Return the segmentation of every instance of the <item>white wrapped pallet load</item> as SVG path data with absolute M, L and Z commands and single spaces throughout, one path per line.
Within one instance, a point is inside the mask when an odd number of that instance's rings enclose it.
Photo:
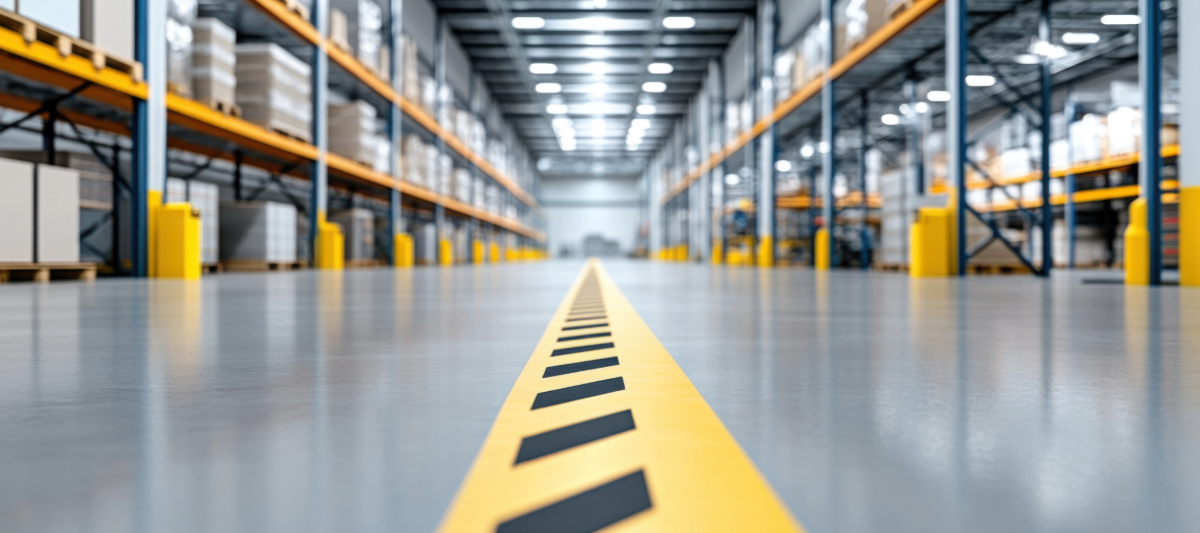
M 881 28 L 887 20 L 886 12 L 887 8 L 887 0 L 844 0 L 844 9 L 838 14 L 844 16 L 845 30 L 845 43 L 847 51 L 852 49 Z
M 402 66 L 402 91 L 405 99 L 415 104 L 421 105 L 422 83 L 419 72 L 417 49 L 415 44 L 407 35 L 403 35 L 400 43 Z
M 453 192 L 452 187 L 453 160 L 449 154 L 440 154 L 438 158 L 438 186 L 437 193 L 444 196 L 451 196 Z
M 392 146 L 386 137 L 379 135 L 374 135 L 374 143 L 376 148 L 373 166 L 373 170 L 380 173 L 390 173 L 392 168 Z
M 344 235 L 344 259 L 349 260 L 369 260 L 375 258 L 375 220 L 374 215 L 370 210 L 359 208 L 353 208 L 331 212 L 329 217 L 330 221 L 340 225 Z
M 1070 167 L 1070 142 L 1064 139 L 1062 140 L 1056 140 L 1052 142 L 1050 147 L 1051 157 L 1050 162 L 1052 171 L 1065 170 Z
M 220 257 L 222 261 L 249 261 L 269 263 L 290 263 L 296 261 L 297 229 L 296 209 L 292 205 L 273 202 L 249 202 L 245 203 L 225 203 L 220 206 Z
M 465 203 L 471 203 L 472 183 L 473 179 L 469 170 L 462 168 L 455 168 L 453 172 L 454 176 L 454 197 L 459 200 Z
M 211 107 L 230 112 L 236 99 L 236 32 L 216 18 L 199 18 L 192 25 L 194 40 L 192 51 L 192 88 L 194 99 Z
M 194 40 L 194 34 L 190 25 L 196 20 L 197 6 L 196 0 L 166 0 L 168 8 L 168 14 L 166 22 L 167 60 L 166 78 L 168 90 L 173 93 L 190 98 L 192 94 L 192 48 Z
M 81 17 L 79 0 L 22 0 L 15 5 L 17 13 L 45 27 L 71 37 L 80 37 L 80 21 Z
M 1108 130 L 1106 118 L 1095 114 L 1088 114 L 1070 125 L 1070 136 L 1073 165 L 1102 161 L 1107 156 L 1108 150 Z
M 376 136 L 375 131 L 378 113 L 375 107 L 365 101 L 359 100 L 347 104 L 329 105 L 328 110 L 329 132 L 329 150 L 334 153 L 351 159 L 365 165 L 373 165 L 377 156 Z
M 1031 154 L 1029 148 L 1022 147 L 1008 149 L 1001 154 L 1001 173 L 1003 178 L 1014 178 L 1026 176 L 1033 172 L 1032 161 Z
M 383 9 L 375 0 L 334 0 L 331 6 L 344 13 L 345 21 L 344 33 L 348 44 L 359 61 L 377 74 L 380 48 L 383 42 L 382 30 L 383 26 Z
M 805 35 L 803 43 L 803 51 L 804 63 L 807 69 L 806 80 L 812 80 L 822 75 L 825 69 L 825 52 L 827 41 L 827 24 L 822 21 L 810 26 Z
M 312 115 L 310 78 L 311 72 L 310 66 L 275 43 L 237 44 L 237 82 L 236 98 L 244 119 L 264 127 L 311 143 L 311 121 Z
M 1142 127 L 1142 112 L 1138 109 L 1127 107 L 1120 107 L 1109 113 L 1107 117 L 1108 135 L 1108 157 L 1115 157 L 1131 156 L 1140 152 L 1140 139 Z
M 135 2 L 131 0 L 83 0 L 79 1 L 80 32 L 79 37 L 95 45 L 109 55 L 125 60 L 133 60 L 135 53 L 134 39 L 136 32 L 134 27 L 135 9 Z
M 426 146 L 417 135 L 406 135 L 402 147 L 402 158 L 404 171 L 401 178 L 412 184 L 424 188 L 428 188 L 426 156 Z
M 435 80 L 426 76 L 421 76 L 421 97 L 418 101 L 424 109 L 426 113 L 432 113 L 436 110 L 437 92 L 437 84 Z
M 459 110 L 455 116 L 455 133 L 464 143 L 469 141 L 472 134 L 472 127 L 474 122 L 474 118 L 469 111 Z
M 0 227 L 5 228 L 0 233 L 0 263 L 28 263 L 33 261 L 34 239 L 34 164 L 26 162 L 0 158 L 0 190 L 5 191 L 0 196 Z
M 471 150 L 481 155 L 485 152 L 487 143 L 487 131 L 483 121 L 475 121 L 472 125 L 472 131 L 470 145 Z
M 486 206 L 486 183 L 484 179 L 476 176 L 472 181 L 472 186 L 471 203 L 475 208 L 484 209 Z
M 79 229 L 79 174 L 77 170 L 43 164 L 37 164 L 36 169 L 36 210 L 35 261 L 42 263 L 78 263 L 80 256 Z
M 495 214 L 499 214 L 500 195 L 498 186 L 489 183 L 486 187 L 485 210 L 490 213 Z
M 425 162 L 424 166 L 425 178 L 425 182 L 424 186 L 432 192 L 437 193 L 441 187 L 441 182 L 439 161 L 440 152 L 436 146 L 432 145 L 425 145 Z

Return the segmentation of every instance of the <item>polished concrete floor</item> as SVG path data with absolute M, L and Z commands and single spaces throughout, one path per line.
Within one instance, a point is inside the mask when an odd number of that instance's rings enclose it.
M 456 491 L 508 392 L 583 263 L 579 261 L 433 269 L 219 275 L 197 284 L 129 280 L 0 286 L 0 531 L 406 531 L 432 532 Z M 608 261 L 604 266 L 800 521 L 813 533 L 889 531 L 1171 532 L 1200 530 L 1200 291 L 1083 283 L 1082 276 L 1064 276 L 1049 282 L 1020 277 L 914 281 L 901 275 L 785 269 L 770 271 Z

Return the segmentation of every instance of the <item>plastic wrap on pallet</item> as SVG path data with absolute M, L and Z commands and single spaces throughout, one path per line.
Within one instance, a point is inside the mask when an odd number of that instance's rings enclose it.
M 419 73 L 419 66 L 416 44 L 405 34 L 400 40 L 401 77 L 403 98 L 417 105 L 422 105 L 421 94 L 421 79 Z
M 392 145 L 385 136 L 379 135 L 374 135 L 375 156 L 372 167 L 376 172 L 385 173 L 391 172 Z
M 80 22 L 79 37 L 94 44 L 108 55 L 131 61 L 135 54 L 134 2 L 130 0 L 81 0 L 78 2 Z
M 490 213 L 495 214 L 499 214 L 500 194 L 498 186 L 491 184 L 487 184 L 485 194 L 485 204 L 484 209 Z
M 437 84 L 435 80 L 426 76 L 420 76 L 420 83 L 421 87 L 420 94 L 420 98 L 418 102 L 427 113 L 432 113 L 436 110 L 437 92 Z
M 842 8 L 837 13 L 840 19 L 839 23 L 844 25 L 844 46 L 842 53 L 851 50 L 884 25 L 887 19 L 887 0 L 844 0 L 839 4 Z
M 806 81 L 812 80 L 824 73 L 826 60 L 825 53 L 827 42 L 826 29 L 827 25 L 823 20 L 809 27 L 807 31 L 802 45 L 804 64 L 807 70 L 805 74 Z
M 794 90 L 792 86 L 792 73 L 796 60 L 796 51 L 792 48 L 777 55 L 775 62 L 775 77 L 774 84 L 776 93 L 775 100 L 777 103 L 785 100 L 790 97 Z
M 469 170 L 462 168 L 455 168 L 453 172 L 454 179 L 453 182 L 453 195 L 456 199 L 465 203 L 471 203 L 472 183 L 472 177 Z
M 427 147 L 417 135 L 406 135 L 402 144 L 402 159 L 403 167 L 402 179 L 419 187 L 428 188 L 426 165 L 426 153 Z
M 1072 165 L 1099 161 L 1105 158 L 1108 152 L 1108 131 L 1107 118 L 1094 114 L 1087 114 L 1070 126 L 1070 133 Z
M 333 0 L 332 7 L 343 14 L 344 20 L 344 27 L 336 28 L 331 24 L 331 39 L 345 40 L 342 44 L 349 45 L 358 60 L 373 71 L 377 70 L 379 62 L 379 51 L 382 44 L 383 9 L 375 0 Z M 341 35 L 334 35 L 334 29 Z
M 437 193 L 444 196 L 450 196 L 452 193 L 451 187 L 452 187 L 453 160 L 449 154 L 440 154 L 437 161 L 438 185 Z
M 195 99 L 208 105 L 222 104 L 228 106 L 233 105 L 236 99 L 236 32 L 216 18 L 199 18 L 192 25 L 194 40 L 192 51 L 192 91 Z
M 438 193 L 442 187 L 439 161 L 440 151 L 435 145 L 425 145 L 425 161 L 424 165 L 425 175 L 425 187 L 433 192 Z
M 274 43 L 237 44 L 237 79 L 236 102 L 241 108 L 243 118 L 264 127 L 307 141 L 311 139 L 311 92 L 310 81 L 311 69 L 308 65 Z
M 329 133 L 329 151 L 344 156 L 361 163 L 373 165 L 378 154 L 376 128 L 378 113 L 373 105 L 361 100 L 345 104 L 328 105 Z
M 219 225 L 220 229 L 220 259 L 225 260 L 242 260 L 285 263 L 297 261 L 297 211 L 293 205 L 273 202 L 253 202 L 249 203 L 225 203 L 220 205 Z

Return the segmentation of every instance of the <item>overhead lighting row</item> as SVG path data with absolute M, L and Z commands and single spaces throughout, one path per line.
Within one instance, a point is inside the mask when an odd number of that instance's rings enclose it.
M 529 67 L 530 73 L 535 74 L 543 75 L 556 74 L 558 71 L 558 65 L 551 63 L 532 63 Z M 674 69 L 673 65 L 666 63 L 651 63 L 648 67 L 648 72 L 652 74 L 663 75 L 672 73 Z M 589 70 L 591 74 L 598 76 L 602 76 L 608 73 L 609 67 L 608 63 L 598 62 L 589 64 Z
M 650 119 L 641 118 L 633 120 L 627 134 L 626 141 L 626 147 L 627 151 L 635 151 L 639 148 L 645 134 L 651 125 Z
M 532 30 L 544 28 L 546 23 L 545 19 L 541 17 L 531 16 L 519 16 L 512 19 L 511 23 L 514 28 L 525 30 Z M 683 16 L 670 16 L 664 18 L 662 22 L 663 27 L 670 29 L 690 29 L 696 26 L 696 21 L 693 17 Z M 593 0 L 593 5 L 598 8 L 602 8 L 607 6 L 607 0 Z

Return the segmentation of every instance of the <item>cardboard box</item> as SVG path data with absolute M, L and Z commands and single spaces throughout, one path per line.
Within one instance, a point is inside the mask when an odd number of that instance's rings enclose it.
M 362 64 L 372 70 L 376 69 L 379 63 L 379 52 L 383 42 L 382 30 L 384 26 L 383 9 L 376 0 L 333 0 L 331 13 L 336 10 L 344 13 L 344 34 L 345 40 L 354 54 Z M 331 39 L 335 38 L 333 20 L 331 15 Z
M 361 100 L 346 104 L 330 105 L 328 109 L 329 133 L 329 147 L 330 151 L 367 165 L 374 166 L 378 153 L 376 130 L 378 112 L 373 105 Z
M 195 21 L 192 26 L 194 37 L 192 49 L 192 86 L 194 99 L 209 106 L 219 104 L 231 105 L 235 103 L 237 83 L 236 70 L 237 59 L 236 50 L 236 31 L 214 18 L 202 18 Z
M 5 191 L 0 196 L 0 227 L 5 228 L 0 233 L 0 262 L 28 263 L 34 261 L 34 164 L 10 159 L 0 159 L 0 190 Z
M 236 71 L 237 76 L 236 103 L 241 107 L 243 118 L 268 129 L 275 130 L 310 143 L 312 112 L 310 79 L 311 69 L 308 65 L 274 43 L 254 43 L 236 45 L 237 62 Z
M 135 55 L 135 9 L 134 0 L 80 0 L 80 38 L 93 44 L 102 49 L 108 54 L 126 60 L 132 60 Z
M 38 163 L 36 167 L 36 237 L 35 261 L 40 262 L 71 263 L 79 262 L 80 253 L 79 234 L 79 172 L 75 170 Z

